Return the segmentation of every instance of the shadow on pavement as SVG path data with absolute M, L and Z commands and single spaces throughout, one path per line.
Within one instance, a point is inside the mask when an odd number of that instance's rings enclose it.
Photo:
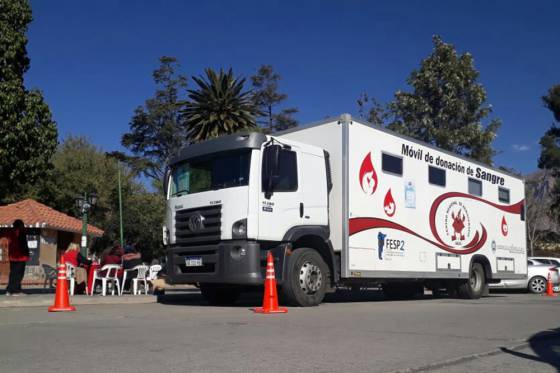
M 501 351 L 510 355 L 525 359 L 545 363 L 557 369 L 556 370 L 560 373 L 560 328 L 556 328 L 540 332 L 534 335 L 528 340 L 529 346 L 535 354 L 535 355 L 525 353 L 501 347 Z
M 49 294 L 54 294 L 56 289 L 52 288 L 45 288 L 41 287 L 33 288 L 27 288 L 23 285 L 22 292 L 27 295 Z M 0 295 L 4 295 L 6 294 L 6 290 L 7 289 L 4 288 L 0 289 Z
M 456 298 L 442 297 L 437 297 L 427 294 L 410 299 L 402 300 L 392 300 L 386 298 L 381 290 L 374 289 L 355 291 L 343 289 L 339 289 L 334 293 L 327 294 L 323 303 L 349 303 L 378 302 L 429 301 L 445 299 L 452 300 L 457 300 Z M 168 291 L 163 295 L 158 295 L 158 303 L 168 305 L 209 306 L 198 289 L 193 289 L 189 291 Z M 221 307 L 229 307 L 250 308 L 262 305 L 262 299 L 263 289 L 256 289 L 242 294 L 240 298 L 235 304 Z M 492 294 L 484 298 L 499 298 L 505 296 Z M 284 305 L 287 303 L 280 298 L 280 305 Z

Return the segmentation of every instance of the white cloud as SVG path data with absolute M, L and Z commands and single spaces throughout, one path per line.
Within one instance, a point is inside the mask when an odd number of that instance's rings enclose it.
M 513 144 L 512 147 L 514 150 L 520 152 L 527 151 L 531 149 L 529 145 L 521 144 Z

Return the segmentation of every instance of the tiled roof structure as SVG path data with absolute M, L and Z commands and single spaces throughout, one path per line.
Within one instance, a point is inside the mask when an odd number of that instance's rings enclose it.
M 77 233 L 81 233 L 82 229 L 82 221 L 51 208 L 32 199 L 28 199 L 0 207 L 0 227 L 11 227 L 14 219 L 22 219 L 26 227 L 43 228 L 48 228 L 57 230 Z M 88 223 L 88 235 L 98 237 L 103 235 L 104 231 Z

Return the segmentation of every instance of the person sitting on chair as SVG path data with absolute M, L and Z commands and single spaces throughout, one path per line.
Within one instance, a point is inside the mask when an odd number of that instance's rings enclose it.
M 123 269 L 128 270 L 143 264 L 142 260 L 141 255 L 136 249 L 135 244 L 130 244 L 125 246 L 125 253 L 122 257 Z M 128 271 L 127 276 L 126 283 L 124 284 L 124 288 L 130 288 L 130 283 L 133 278 L 137 277 L 138 271 Z
M 80 253 L 80 249 L 77 243 L 70 243 L 67 249 L 63 255 L 65 262 L 70 264 L 74 266 L 75 270 L 76 292 L 78 293 L 85 291 L 85 287 L 87 280 L 88 269 L 92 262 L 86 258 Z

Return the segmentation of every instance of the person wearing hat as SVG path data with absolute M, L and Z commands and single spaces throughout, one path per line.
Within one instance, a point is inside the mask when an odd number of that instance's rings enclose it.
M 21 285 L 25 272 L 25 267 L 30 255 L 26 235 L 24 222 L 18 219 L 13 222 L 12 229 L 4 241 L 4 245 L 7 246 L 10 265 L 9 281 L 6 290 L 6 295 L 11 296 L 16 296 L 23 295 Z

